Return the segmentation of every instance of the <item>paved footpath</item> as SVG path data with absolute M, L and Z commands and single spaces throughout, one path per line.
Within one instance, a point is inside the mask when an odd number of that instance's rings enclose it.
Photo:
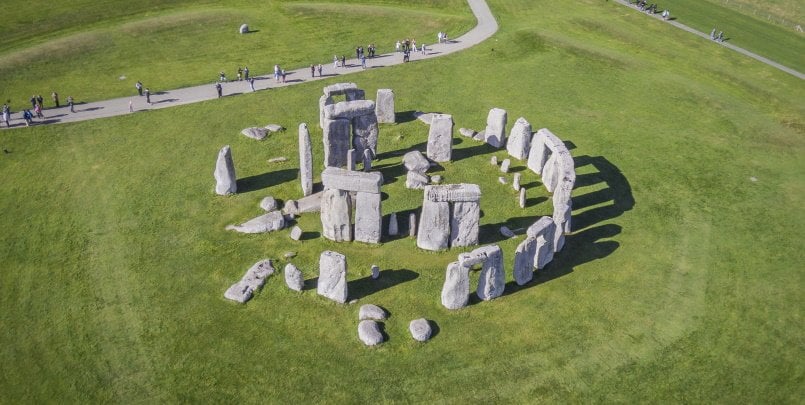
M 685 31 L 706 39 L 716 44 L 718 44 L 757 60 L 765 64 L 797 77 L 800 79 L 805 79 L 805 75 L 791 68 L 787 67 L 769 59 L 751 52 L 742 48 L 735 46 L 727 42 L 718 42 L 711 40 L 710 35 L 699 31 L 673 20 L 665 21 L 665 22 Z M 628 6 L 638 11 L 641 11 L 635 7 L 627 0 L 615 0 L 620 4 Z M 652 17 L 662 20 L 661 14 L 651 14 Z
M 151 97 L 151 105 L 146 104 L 145 97 L 134 96 L 80 104 L 74 106 L 75 113 L 71 113 L 68 107 L 52 108 L 44 110 L 45 120 L 34 120 L 35 125 L 74 122 L 121 115 L 130 114 L 129 104 L 131 100 L 135 112 L 153 110 L 210 100 L 217 98 L 217 93 L 213 83 L 167 91 L 153 91 Z M 410 53 L 410 61 L 426 60 L 450 54 L 469 48 L 491 37 L 498 29 L 498 25 L 485 0 L 467 0 L 477 20 L 477 24 L 473 29 L 461 36 L 446 43 L 427 44 L 427 53 L 415 52 Z M 286 71 L 287 83 L 275 82 L 272 74 L 256 77 L 254 83 L 256 91 L 282 87 L 365 71 L 358 59 L 348 59 L 345 67 L 334 68 L 332 61 L 323 66 L 323 77 L 310 77 L 309 67 Z M 366 59 L 367 70 L 404 63 L 402 53 L 388 53 Z M 251 92 L 249 85 L 245 80 L 222 83 L 224 96 L 235 96 L 239 94 Z M 12 114 L 11 128 L 26 127 L 20 111 Z M 437 43 L 437 38 L 432 39 Z

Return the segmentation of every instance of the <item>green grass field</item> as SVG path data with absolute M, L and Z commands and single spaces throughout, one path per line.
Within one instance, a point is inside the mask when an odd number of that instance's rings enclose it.
M 508 287 L 505 296 L 457 311 L 444 310 L 439 299 L 445 268 L 460 252 L 424 253 L 408 238 L 386 240 L 381 246 L 331 242 L 319 237 L 319 217 L 314 214 L 298 218 L 307 240 L 294 242 L 285 230 L 265 235 L 241 235 L 223 228 L 260 214 L 259 201 L 268 194 L 283 200 L 299 198 L 295 126 L 310 123 L 316 168 L 322 161 L 317 102 L 323 85 L 340 81 L 310 83 L 184 106 L 86 122 L 0 131 L 0 171 L 5 174 L 0 190 L 0 403 L 79 402 L 259 402 L 286 403 L 445 402 L 449 403 L 622 402 L 799 403 L 804 396 L 802 239 L 805 235 L 805 163 L 805 85 L 798 79 L 611 2 L 581 0 L 576 7 L 544 0 L 488 0 L 501 28 L 493 38 L 467 51 L 426 62 L 376 69 L 348 77 L 372 96 L 379 87 L 395 89 L 399 124 L 381 126 L 379 169 L 385 175 L 383 213 L 415 211 L 421 204 L 422 192 L 405 189 L 401 155 L 412 148 L 423 149 L 428 127 L 411 117 L 412 110 L 452 113 L 457 127 L 483 128 L 490 107 L 507 108 L 510 123 L 523 115 L 537 128 L 548 127 L 571 146 L 577 169 L 572 233 L 563 252 L 525 288 Z M 501 244 L 510 283 L 514 250 L 523 237 L 501 241 L 499 225 L 521 228 L 553 210 L 538 177 L 516 162 L 529 194 L 527 209 L 520 209 L 512 187 L 496 182 L 501 173 L 488 160 L 506 154 L 455 134 L 454 161 L 433 172 L 449 183 L 474 182 L 482 187 L 482 242 Z M 316 277 L 318 254 L 329 248 L 348 257 L 351 305 L 337 305 L 308 290 L 299 294 L 286 289 L 281 271 L 246 306 L 225 301 L 222 293 L 258 260 L 272 257 L 278 270 L 285 266 L 284 251 L 299 252 L 293 261 L 310 281 Z M 356 337 L 358 306 L 367 302 L 382 305 L 392 314 L 385 324 L 388 342 L 366 349 Z M 318 29 L 323 39 L 333 33 L 319 23 L 329 17 L 306 12 L 308 3 L 274 2 L 289 37 Z M 217 151 L 228 143 L 232 148 L 241 193 L 228 197 L 214 196 L 212 172 Z M 403 7 L 398 13 L 426 13 L 461 26 L 471 19 L 463 2 L 421 2 Z M 437 335 L 425 345 L 414 342 L 407 331 L 408 322 L 423 316 L 438 324 Z M 259 143 L 239 134 L 241 128 L 276 122 L 290 129 Z M 388 10 L 377 23 L 405 29 L 392 2 L 360 3 L 361 7 Z M 114 29 L 118 7 L 100 2 L 98 16 L 85 24 Z M 221 69 L 214 65 L 163 74 L 174 85 Z M 79 84 L 84 72 L 50 66 L 47 71 Z M 99 83 L 95 95 L 112 96 L 129 88 Z M 329 46 L 312 40 L 307 55 L 330 54 Z M 2 89 L 26 94 L 17 81 L 4 78 Z M 167 13 L 161 1 L 133 13 Z M 378 282 L 368 281 L 371 263 L 385 271 Z M 268 164 L 268 158 L 287 155 L 288 162 Z M 17 53 L 38 46 L 21 40 Z M 351 35 L 362 38 L 372 31 L 354 30 Z M 45 88 L 47 78 L 30 82 Z

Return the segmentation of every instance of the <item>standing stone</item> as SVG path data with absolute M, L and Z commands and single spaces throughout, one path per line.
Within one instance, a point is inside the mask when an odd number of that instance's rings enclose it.
M 490 159 L 490 164 L 493 165 L 497 166 L 498 164 L 498 160 L 497 156 L 493 155 Z
M 523 242 L 521 242 L 518 246 L 515 252 L 514 266 L 513 273 L 515 281 L 518 285 L 524 285 L 531 281 L 533 277 L 533 269 L 535 266 L 535 258 L 537 247 L 537 238 L 528 236 Z
M 479 240 L 480 204 L 476 201 L 467 201 L 463 202 L 454 202 L 450 220 L 450 246 L 454 247 L 473 246 L 478 244 Z
M 368 243 L 379 243 L 381 239 L 382 229 L 381 194 L 375 193 L 358 192 L 356 196 L 355 213 L 355 240 Z
M 250 33 L 249 32 L 249 28 L 247 24 L 242 24 L 239 29 L 239 33 L 242 34 Z
M 506 145 L 508 154 L 513 157 L 519 160 L 525 160 L 528 156 L 532 135 L 532 128 L 530 123 L 522 117 L 519 117 L 512 127 L 509 138 Z
M 502 251 L 498 245 L 486 247 L 486 252 L 487 258 L 483 263 L 479 279 L 478 287 L 476 293 L 481 300 L 488 301 L 502 295 L 505 288 L 505 273 L 503 263 Z
M 354 171 L 356 166 L 355 162 L 356 158 L 356 150 L 354 149 L 349 149 L 347 152 L 347 167 L 346 165 L 347 170 Z
M 290 238 L 296 241 L 300 240 L 303 233 L 302 229 L 298 226 L 294 226 L 291 231 L 290 234 Z
M 226 144 L 219 152 L 214 173 L 214 177 L 216 181 L 216 186 L 215 188 L 216 194 L 221 195 L 233 194 L 237 192 L 236 177 L 230 146 Z
M 377 93 L 375 109 L 377 120 L 380 123 L 395 123 L 395 101 L 393 89 L 378 89 Z
M 351 226 L 351 200 L 350 195 L 347 191 L 336 189 L 328 189 L 323 192 L 321 206 L 322 235 L 326 238 L 337 242 L 352 241 Z
M 440 202 L 434 202 L 427 199 L 427 187 L 426 190 L 419 225 L 419 230 L 417 238 L 417 246 L 422 249 L 434 251 L 447 249 L 448 245 L 450 229 L 450 203 L 446 201 Z
M 409 330 L 411 334 L 413 339 L 420 342 L 424 342 L 430 339 L 432 333 L 432 329 L 429 322 L 423 318 L 412 320 L 409 324 Z
M 537 174 L 541 174 L 550 153 L 550 150 L 546 143 L 546 134 L 542 129 L 533 135 L 528 156 L 528 160 L 527 165 L 530 170 Z
M 544 216 L 528 228 L 527 233 L 528 237 L 535 237 L 537 242 L 534 265 L 535 268 L 540 269 L 544 268 L 548 263 L 552 261 L 554 253 L 554 243 L 556 228 L 555 224 L 550 217 Z
M 524 188 L 520 188 L 519 193 L 519 204 L 520 208 L 525 208 L 526 206 L 526 189 Z
M 330 105 L 334 103 L 333 98 L 327 95 L 322 95 L 324 96 L 321 96 L 319 101 L 320 115 L 320 128 L 324 129 L 325 123 L 325 117 L 324 110 L 327 105 Z
M 554 222 L 555 224 L 555 230 L 554 234 L 553 247 L 554 253 L 561 251 L 563 249 L 565 241 L 565 235 L 563 231 L 563 224 Z
M 318 294 L 340 303 L 345 303 L 347 299 L 347 284 L 346 280 L 347 264 L 345 256 L 339 253 L 331 251 L 325 251 L 320 254 L 319 271 L 319 275 L 317 289 Z
M 374 155 L 376 155 L 379 132 L 377 118 L 373 112 L 372 114 L 359 116 L 352 119 L 353 133 L 353 146 L 358 150 L 359 156 L 362 156 L 364 149 L 370 149 Z
M 567 150 L 560 150 L 551 154 L 551 155 L 543 169 L 542 178 L 543 183 L 547 191 L 553 193 L 558 185 L 563 174 L 563 163 L 568 160 L 573 161 Z
M 436 162 L 446 162 L 451 160 L 452 148 L 452 141 L 453 125 L 452 116 L 448 114 L 436 114 L 433 118 L 430 127 L 427 145 L 427 157 Z
M 417 233 L 417 221 L 416 214 L 414 213 L 410 213 L 409 216 L 409 237 L 415 237 Z
M 368 346 L 372 346 L 377 345 L 383 342 L 383 336 L 380 330 L 379 324 L 373 320 L 364 320 L 360 322 L 358 328 L 358 334 L 359 338 L 364 344 Z
M 507 122 L 507 113 L 504 109 L 494 108 L 489 111 L 487 119 L 487 125 L 484 132 L 485 136 L 485 142 L 496 148 L 500 148 L 504 146 L 506 140 L 505 129 Z
M 380 277 L 380 270 L 379 266 L 375 265 L 372 265 L 371 268 L 371 278 L 376 280 L 377 279 Z
M 300 180 L 303 196 L 310 196 L 313 192 L 313 179 L 312 156 L 312 149 L 308 127 L 306 123 L 300 123 L 298 130 L 299 164 L 300 166 Z
M 347 165 L 347 154 L 350 147 L 350 120 L 346 119 L 324 119 L 323 137 L 324 147 L 324 163 L 325 167 L 343 167 Z
M 508 173 L 510 166 L 511 162 L 509 158 L 503 160 L 500 167 L 500 171 L 504 173 Z
M 363 170 L 364 172 L 368 172 L 371 170 L 373 157 L 371 149 L 366 149 L 364 150 L 363 161 Z
M 469 301 L 469 268 L 461 266 L 458 262 L 452 262 L 447 266 L 445 280 L 441 294 L 441 301 L 443 306 L 449 309 L 458 309 L 466 306 Z
M 389 217 L 388 234 L 390 236 L 395 236 L 399 234 L 399 229 L 398 225 L 397 214 L 396 213 L 392 213 Z
M 294 264 L 288 263 L 285 267 L 284 271 L 286 284 L 289 289 L 296 291 L 302 291 L 304 285 L 304 281 L 303 276 L 301 272 Z
M 519 192 L 520 188 L 521 188 L 520 184 L 521 180 L 521 173 L 516 173 L 513 175 L 513 179 L 512 186 L 514 190 Z
M 417 172 L 424 173 L 430 168 L 430 162 L 423 156 L 421 152 L 417 150 L 412 151 L 408 152 L 404 155 L 402 160 L 405 167 L 408 171 L 413 171 Z

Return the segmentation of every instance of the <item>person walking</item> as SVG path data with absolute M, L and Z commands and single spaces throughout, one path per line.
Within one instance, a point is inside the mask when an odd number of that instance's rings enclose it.
M 144 93 L 145 91 L 146 100 L 149 105 L 151 105 L 150 95 L 150 90 L 147 88 L 145 88 Z
M 366 59 L 365 55 L 361 55 L 361 58 L 360 58 L 362 69 L 366 69 Z
M 715 40 L 716 38 L 716 28 L 713 28 L 710 34 L 710 36 L 711 40 Z
M 31 108 L 35 108 L 36 104 L 36 96 L 34 95 L 32 95 L 31 99 L 30 97 Z
M 341 60 L 341 65 L 342 67 L 346 67 L 346 59 L 344 55 L 342 55 Z
M 334 69 L 338 68 L 338 63 L 339 61 L 337 56 L 335 55 L 334 54 L 333 61 L 333 67 Z
M 310 67 L 311 76 L 312 78 L 315 77 L 315 65 L 311 64 Z
M 274 78 L 276 83 L 278 83 L 280 78 L 280 66 L 277 64 L 275 64 L 274 69 Z
M 395 45 L 395 52 L 399 53 L 401 50 L 401 42 L 398 40 Z
M 129 104 L 129 112 L 134 112 L 133 105 L 133 100 L 130 99 Z
M 245 80 L 249 80 L 250 79 L 249 74 L 249 70 L 247 66 L 245 66 L 243 70 Z
M 72 113 L 75 113 L 74 106 L 74 100 L 72 96 L 68 96 L 67 99 L 67 103 L 70 109 L 71 114 Z
M 323 68 L 322 64 L 319 64 L 317 68 L 319 77 L 322 77 Z
M 221 98 L 222 96 L 222 87 L 220 83 L 220 82 L 215 84 L 215 88 L 217 92 L 218 98 Z
M 29 109 L 25 109 L 23 113 L 23 119 L 25 120 L 26 124 L 26 126 L 30 126 L 31 125 L 33 116 Z
M 281 73 L 282 83 L 286 83 L 286 72 L 285 70 L 281 70 Z
M 2 108 L 2 119 L 5 123 L 7 127 L 10 127 L 10 109 L 8 105 L 4 104 Z
M 36 98 L 37 105 L 39 105 L 40 109 L 43 108 L 43 97 L 41 95 L 37 95 Z
M 58 108 L 60 107 L 59 102 L 59 98 L 58 93 L 54 91 L 51 96 L 55 104 L 55 107 Z
M 426 55 L 426 46 L 423 42 L 423 44 L 421 44 L 421 53 L 422 55 Z
M 254 92 L 256 91 L 254 85 L 254 78 L 248 78 L 247 81 L 252 92 Z
M 143 96 L 143 86 L 141 82 L 139 81 L 138 80 L 135 84 L 135 88 L 137 89 L 139 96 Z
M 34 109 L 34 112 L 37 118 L 41 119 L 45 118 L 44 117 L 42 113 L 42 106 L 39 104 L 37 104 Z

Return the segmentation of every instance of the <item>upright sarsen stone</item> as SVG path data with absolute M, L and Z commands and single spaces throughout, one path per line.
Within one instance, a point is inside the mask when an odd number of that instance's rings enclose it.
M 529 236 L 522 242 L 518 246 L 515 252 L 515 255 L 513 273 L 515 281 L 518 285 L 524 285 L 531 281 L 533 277 L 533 270 L 535 266 L 535 258 L 537 247 L 537 238 Z
M 453 123 L 452 116 L 448 114 L 435 114 L 432 119 L 429 132 L 426 153 L 428 158 L 436 162 L 445 162 L 451 160 L 452 148 L 452 143 Z
M 313 190 L 313 178 L 312 157 L 311 142 L 308 128 L 306 123 L 300 123 L 298 131 L 299 157 L 300 173 L 300 179 L 303 196 L 308 196 L 312 194 Z
M 445 278 L 441 294 L 441 301 L 443 306 L 449 309 L 458 309 L 466 306 L 469 301 L 469 268 L 461 266 L 458 262 L 451 262 L 447 267 Z
M 348 241 L 352 241 L 351 226 L 351 205 L 350 196 L 347 191 L 336 189 L 327 189 L 322 193 L 321 209 L 322 235 L 326 238 L 337 242 Z
M 530 123 L 522 117 L 519 117 L 513 126 L 508 140 L 506 146 L 508 154 L 513 157 L 520 160 L 525 160 L 528 156 L 532 135 L 532 128 Z
M 382 232 L 381 194 L 372 193 L 358 192 L 356 196 L 355 233 L 355 240 L 368 243 L 380 243 Z
M 533 172 L 537 174 L 541 174 L 550 154 L 550 150 L 546 143 L 546 137 L 544 132 L 541 130 L 533 135 L 528 156 L 527 167 Z
M 214 173 L 214 177 L 216 181 L 216 186 L 215 188 L 216 194 L 221 195 L 233 194 L 237 191 L 235 170 L 231 152 L 230 146 L 226 144 L 219 152 Z
M 505 129 L 507 121 L 507 113 L 504 109 L 494 108 L 490 110 L 487 119 L 487 125 L 484 132 L 485 142 L 494 147 L 499 148 L 504 147 L 506 139 Z
M 348 292 L 346 279 L 347 265 L 345 256 L 339 253 L 331 251 L 325 251 L 320 254 L 319 271 L 319 275 L 317 289 L 318 294 L 340 303 L 346 303 Z
M 480 204 L 476 201 L 469 201 L 463 202 L 459 201 L 454 203 L 450 218 L 450 246 L 454 247 L 473 246 L 478 244 L 479 238 Z
M 417 246 L 422 249 L 435 251 L 449 248 L 448 247 L 450 228 L 450 203 L 445 201 L 443 202 L 436 202 L 428 200 L 426 191 L 426 197 L 423 203 L 418 232 L 417 235 Z
M 481 300 L 487 301 L 501 296 L 505 288 L 505 275 L 502 252 L 498 245 L 485 247 L 486 259 L 483 263 L 479 279 L 478 287 L 476 293 Z
M 378 89 L 377 94 L 375 111 L 378 123 L 395 123 L 395 106 L 394 93 L 392 89 Z
M 554 251 L 554 243 L 556 228 L 554 221 L 551 217 L 544 216 L 528 228 L 527 233 L 528 237 L 533 237 L 537 239 L 535 255 L 534 267 L 538 269 L 542 269 L 553 259 Z
M 326 119 L 325 117 L 323 128 L 324 156 L 324 167 L 343 167 L 347 165 L 347 154 L 350 147 L 350 119 Z
M 358 156 L 363 156 L 365 148 L 372 151 L 373 155 L 376 155 L 379 131 L 377 117 L 373 114 L 356 117 L 352 119 L 352 132 L 353 136 L 352 141 L 352 146 L 356 149 Z

